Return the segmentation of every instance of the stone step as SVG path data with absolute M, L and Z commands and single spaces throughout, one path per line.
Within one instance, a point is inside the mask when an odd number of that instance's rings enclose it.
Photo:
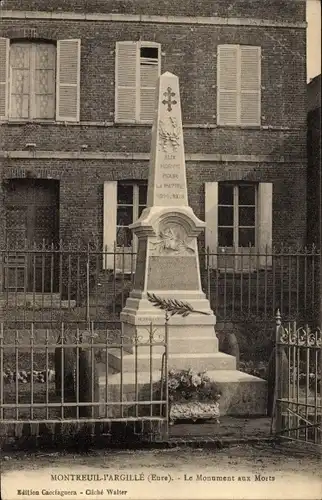
M 266 415 L 267 399 L 267 381 L 237 370 L 215 370 L 217 371 L 208 370 L 208 374 L 210 378 L 216 381 L 222 393 L 220 401 L 221 415 L 248 416 L 262 416 Z
M 188 369 L 190 368 L 197 371 L 210 370 L 232 370 L 236 369 L 236 358 L 233 356 L 219 352 L 210 354 L 208 353 L 183 353 L 185 354 L 173 353 L 169 354 L 168 363 L 169 368 L 174 367 L 177 369 Z M 130 372 L 134 372 L 136 368 L 140 372 L 149 371 L 152 363 L 152 370 L 157 370 L 161 369 L 162 361 L 162 354 L 142 354 L 138 353 L 136 357 L 134 354 L 124 355 L 122 362 L 118 354 L 117 349 L 113 353 L 110 354 L 109 361 L 113 369 L 120 371 L 122 368 L 123 373 Z
M 225 415 L 238 416 L 262 416 L 266 415 L 267 396 L 267 382 L 261 379 L 236 370 L 216 370 L 207 372 L 210 378 L 216 382 L 221 392 L 220 405 L 221 416 Z M 137 401 L 136 395 L 138 394 L 140 401 L 150 401 L 151 391 L 161 379 L 161 372 L 157 370 L 151 373 L 142 371 L 137 373 L 137 380 L 134 373 L 123 373 L 122 381 L 123 385 L 122 389 L 123 401 L 128 403 Z M 121 377 L 120 373 L 108 376 L 107 392 L 106 389 L 106 378 L 103 371 L 103 365 L 99 370 L 99 396 L 102 403 L 106 402 L 106 392 L 109 402 L 120 402 L 121 386 Z M 120 411 L 120 407 L 116 405 L 108 409 L 108 414 L 116 416 Z M 106 406 L 100 406 L 100 413 L 103 417 L 106 411 Z
M 168 345 L 169 352 L 173 354 L 181 354 L 187 352 L 194 354 L 201 353 L 214 353 L 218 352 L 218 340 L 216 336 L 205 336 L 189 337 L 185 338 L 181 337 L 173 337 L 172 334 L 169 338 Z M 153 345 L 153 354 L 163 353 L 165 349 L 164 345 Z M 138 352 L 141 354 L 150 353 L 150 347 L 141 345 L 138 348 Z
M 202 336 L 191 338 L 191 337 L 186 339 L 179 337 L 172 337 L 171 335 L 168 345 L 169 351 L 173 354 L 180 354 L 187 351 L 194 354 L 201 353 L 214 353 L 218 352 L 218 341 L 217 337 Z M 162 340 L 158 345 L 156 338 L 156 343 L 151 346 L 142 344 L 144 343 L 139 343 L 137 349 L 139 355 L 144 354 L 150 354 L 150 349 L 152 349 L 152 354 L 157 354 L 161 355 L 166 350 Z M 129 344 L 125 344 L 125 348 L 129 351 Z M 109 349 L 109 350 L 116 354 L 116 350 Z M 129 352 L 133 353 L 135 348 Z M 145 342 L 148 342 L 147 338 Z
M 218 352 L 218 341 L 217 336 L 213 333 L 211 336 L 207 335 L 197 335 L 193 337 L 190 336 L 185 338 L 169 335 L 169 351 L 174 354 L 188 352 L 196 354 L 199 353 L 214 353 Z

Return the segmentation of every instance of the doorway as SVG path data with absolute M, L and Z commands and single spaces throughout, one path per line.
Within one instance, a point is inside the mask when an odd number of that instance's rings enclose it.
M 5 260 L 5 289 L 19 291 L 49 292 L 54 290 L 56 281 L 55 276 L 56 263 L 53 254 L 50 250 L 52 244 L 56 244 L 59 238 L 59 182 L 54 180 L 32 179 L 10 179 L 6 185 L 5 192 L 5 229 L 7 254 Z

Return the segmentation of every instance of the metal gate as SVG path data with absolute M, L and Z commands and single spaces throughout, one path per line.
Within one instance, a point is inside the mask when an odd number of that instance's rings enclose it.
M 162 440 L 168 437 L 168 320 L 163 327 L 154 328 L 153 325 L 130 338 L 124 335 L 124 330 L 96 329 L 94 322 L 84 331 L 72 325 L 61 324 L 59 329 L 41 330 L 33 324 L 22 330 L 13 330 L 2 324 L 0 334 L 0 419 L 1 435 L 20 437 L 31 433 L 38 440 L 46 434 L 55 442 L 57 428 L 61 435 L 82 435 L 84 428 L 91 434 L 109 434 L 111 439 L 121 439 Z
M 282 325 L 280 313 L 277 313 L 276 334 L 275 365 L 275 431 L 278 436 L 287 439 L 318 446 L 322 446 L 321 395 L 321 376 L 322 358 L 321 353 L 322 341 L 320 328 L 298 327 L 294 321 L 286 326 Z

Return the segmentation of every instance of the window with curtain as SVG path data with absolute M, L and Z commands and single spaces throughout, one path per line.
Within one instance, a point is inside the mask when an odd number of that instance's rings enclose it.
M 10 72 L 11 76 L 10 95 L 10 116 L 13 118 L 30 119 L 34 118 L 45 119 L 54 119 L 55 115 L 55 90 L 56 82 L 55 78 L 56 70 L 56 45 L 48 43 L 30 43 L 12 43 L 10 47 Z
M 17 41 L 6 38 L 0 37 L 0 120 L 54 120 L 64 122 L 80 122 L 80 76 L 81 40 L 75 39 L 58 40 L 54 42 L 22 41 Z

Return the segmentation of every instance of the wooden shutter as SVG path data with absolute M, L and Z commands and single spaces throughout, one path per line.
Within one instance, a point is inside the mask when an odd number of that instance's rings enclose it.
M 261 48 L 254 46 L 241 46 L 240 49 L 240 125 L 260 125 L 261 103 Z
M 160 55 L 161 51 L 160 49 L 160 45 L 158 45 L 158 60 L 156 61 L 153 60 L 149 61 L 145 58 L 140 58 L 140 121 L 153 121 L 154 116 L 155 98 L 156 86 L 158 78 L 160 74 Z
M 273 183 L 259 183 L 258 188 L 258 250 L 260 255 L 259 260 L 260 267 L 272 266 L 272 259 L 271 255 L 272 251 L 272 224 L 273 202 Z
M 136 122 L 139 118 L 138 114 L 139 108 L 139 99 L 138 64 L 139 57 L 138 46 L 137 42 L 117 42 L 116 45 L 115 70 L 115 122 Z
M 114 269 L 114 256 L 116 237 L 116 224 L 117 202 L 117 181 L 113 181 L 109 182 L 105 182 L 104 185 L 103 216 L 103 253 L 104 251 L 103 260 L 103 269 Z M 109 254 L 104 252 L 113 252 Z
M 77 39 L 69 39 L 67 40 L 59 40 L 57 43 L 57 74 L 56 97 L 56 120 L 61 121 L 67 121 L 78 122 L 80 118 L 80 53 L 81 41 Z
M 217 70 L 217 123 L 220 125 L 238 125 L 238 46 L 234 45 L 218 45 Z
M 8 115 L 8 96 L 9 74 L 9 52 L 10 40 L 6 38 L 0 38 L 0 119 L 6 119 Z
M 217 262 L 218 240 L 218 182 L 206 182 L 205 185 L 205 220 L 206 224 L 205 235 L 205 241 L 206 245 L 209 249 L 210 255 L 209 263 L 209 267 L 213 268 L 217 268 Z

